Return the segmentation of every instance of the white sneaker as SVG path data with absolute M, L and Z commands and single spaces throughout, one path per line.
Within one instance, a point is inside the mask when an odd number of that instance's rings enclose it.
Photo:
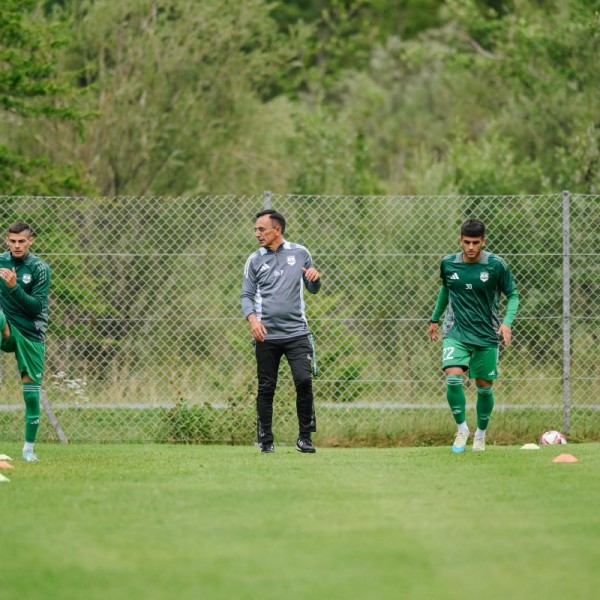
M 37 456 L 36 455 L 33 451 L 34 450 L 24 450 L 22 454 L 22 457 L 24 461 L 29 462 L 37 462 L 38 460 Z
M 466 445 L 470 434 L 467 430 L 467 432 L 458 431 L 455 436 L 454 442 L 452 448 L 452 453 L 462 453 L 466 451 Z
M 473 442 L 472 448 L 472 452 L 481 452 L 485 451 L 485 436 L 475 436 Z

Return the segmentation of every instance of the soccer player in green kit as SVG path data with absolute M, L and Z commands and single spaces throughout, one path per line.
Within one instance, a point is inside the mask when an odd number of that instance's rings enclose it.
M 0 304 L 3 312 L 0 312 L 0 330 L 2 330 L 2 351 L 15 353 L 22 384 L 22 392 L 25 405 L 25 440 L 22 456 L 25 461 L 34 462 L 38 460 L 34 452 L 34 448 L 40 417 L 40 389 L 44 371 L 45 357 L 45 335 L 48 323 L 48 293 L 50 282 L 50 269 L 46 263 L 29 251 L 35 237 L 31 228 L 25 221 L 17 221 L 9 226 L 6 241 L 9 251 L 0 255 Z
M 430 341 L 438 340 L 439 321 L 444 311 L 442 368 L 446 377 L 446 396 L 457 426 L 457 431 L 452 449 L 453 454 L 465 452 L 470 431 L 466 422 L 466 400 L 463 385 L 466 371 L 476 380 L 477 396 L 477 425 L 472 450 L 478 452 L 485 451 L 485 435 L 494 405 L 493 384 L 497 376 L 498 350 L 498 335 L 506 346 L 511 342 L 512 324 L 517 312 L 519 301 L 517 290 L 508 265 L 502 258 L 484 250 L 486 229 L 484 224 L 477 220 L 469 220 L 462 223 L 460 240 L 462 251 L 442 258 L 440 269 L 441 286 L 429 326 Z M 498 313 L 501 292 L 508 299 L 504 318 L 501 322 Z

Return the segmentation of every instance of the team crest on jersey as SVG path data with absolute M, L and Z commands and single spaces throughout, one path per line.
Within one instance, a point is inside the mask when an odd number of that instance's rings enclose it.
M 483 283 L 484 282 L 488 281 L 489 277 L 489 273 L 484 271 L 480 273 L 480 279 Z
M 31 274 L 30 274 L 27 273 L 22 276 L 22 282 L 25 284 L 27 284 L 31 282 L 32 278 Z
M 287 263 L 291 266 L 295 265 L 296 261 L 295 256 L 288 256 L 287 259 Z

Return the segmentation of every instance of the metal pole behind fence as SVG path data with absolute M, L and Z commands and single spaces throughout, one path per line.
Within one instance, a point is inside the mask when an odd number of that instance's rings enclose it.
M 562 192 L 563 232 L 563 379 L 562 383 L 563 393 L 563 430 L 565 434 L 569 432 L 570 426 L 570 410 L 571 406 L 570 387 L 571 353 L 571 327 L 570 288 L 570 197 L 568 189 Z
M 271 203 L 272 196 L 272 192 L 268 191 L 264 191 L 263 194 L 263 210 L 267 210 L 272 208 Z
M 40 401 L 49 420 L 54 428 L 58 438 L 61 443 L 68 443 L 68 439 L 63 430 L 55 414 L 52 409 L 45 392 L 46 391 L 40 390 Z

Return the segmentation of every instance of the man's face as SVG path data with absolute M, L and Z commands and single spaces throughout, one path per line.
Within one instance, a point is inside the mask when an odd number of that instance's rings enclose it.
M 255 235 L 261 247 L 265 247 L 270 249 L 274 249 L 279 245 L 281 236 L 281 229 L 279 225 L 273 226 L 274 223 L 271 219 L 269 215 L 264 215 L 256 220 L 254 230 Z
M 485 237 L 462 236 L 461 237 L 461 245 L 466 262 L 476 262 L 480 259 L 480 255 L 485 243 Z
M 30 236 L 27 230 L 20 233 L 9 233 L 6 242 L 9 250 L 14 258 L 22 258 L 26 256 L 33 241 L 33 237 Z

